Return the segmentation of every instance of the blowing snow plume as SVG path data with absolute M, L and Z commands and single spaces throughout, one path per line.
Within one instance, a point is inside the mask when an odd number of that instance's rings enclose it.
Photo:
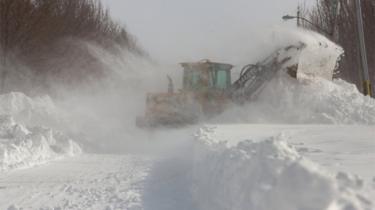
M 281 72 L 270 81 L 266 82 L 263 89 L 260 90 L 255 99 L 242 106 L 236 106 L 227 111 L 217 118 L 216 121 L 221 122 L 273 123 L 312 123 L 345 124 L 375 124 L 375 102 L 372 98 L 362 95 L 354 85 L 339 79 L 334 79 L 331 81 L 334 71 L 342 53 L 342 49 L 324 37 L 312 32 L 299 31 L 283 33 L 275 38 L 277 44 L 300 41 L 306 45 L 304 50 L 292 57 L 298 66 L 297 75 L 297 80 L 291 78 L 286 74 Z

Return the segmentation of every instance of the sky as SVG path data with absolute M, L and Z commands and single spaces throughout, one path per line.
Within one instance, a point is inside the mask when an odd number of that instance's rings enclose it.
M 248 55 L 253 54 L 261 45 L 260 43 L 264 42 L 263 36 L 276 28 L 291 27 L 295 26 L 295 21 L 285 22 L 280 18 L 286 14 L 295 14 L 298 3 L 303 0 L 101 0 L 109 9 L 114 19 L 125 25 L 129 32 L 135 36 L 138 43 L 144 49 L 156 60 L 162 62 L 175 62 L 199 60 L 205 58 L 227 61 L 228 62 L 238 62 Z

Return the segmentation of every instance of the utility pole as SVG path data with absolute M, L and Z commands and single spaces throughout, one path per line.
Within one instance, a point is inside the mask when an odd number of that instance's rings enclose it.
M 367 54 L 365 42 L 364 28 L 363 23 L 363 18 L 361 4 L 361 0 L 355 0 L 356 2 L 356 8 L 358 33 L 360 49 L 361 64 L 363 76 L 363 86 L 364 94 L 367 95 L 372 96 L 372 92 L 371 81 L 370 81 L 368 65 Z
M 297 11 L 297 27 L 300 27 L 301 25 L 300 21 L 301 19 L 301 10 L 300 6 L 298 6 Z

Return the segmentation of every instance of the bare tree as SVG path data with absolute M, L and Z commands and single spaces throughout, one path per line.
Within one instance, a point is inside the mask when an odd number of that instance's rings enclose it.
M 0 63 L 1 72 L 0 77 L 0 93 L 5 91 L 8 75 L 12 72 L 10 62 L 15 61 L 20 62 L 30 68 L 33 73 L 36 85 L 42 85 L 36 83 L 45 82 L 49 76 L 53 75 L 57 78 L 63 75 L 70 75 L 70 83 L 78 83 L 95 75 L 99 77 L 105 74 L 106 69 L 100 65 L 100 61 L 94 57 L 81 46 L 77 44 L 76 40 L 92 43 L 105 49 L 112 53 L 116 53 L 117 46 L 127 49 L 135 53 L 142 54 L 142 51 L 136 46 L 135 42 L 122 25 L 118 24 L 111 19 L 109 13 L 98 0 L 0 0 L 0 54 L 1 58 Z M 66 66 L 76 64 L 78 68 L 65 68 Z M 56 65 L 50 63 L 54 61 Z
M 313 23 L 326 30 L 334 32 L 330 38 L 343 47 L 345 51 L 345 55 L 341 61 L 338 76 L 346 80 L 354 83 L 362 90 L 360 67 L 359 49 L 355 6 L 354 1 L 342 0 L 337 0 L 339 7 L 336 7 L 336 4 L 332 4 L 333 0 L 318 0 L 313 8 L 313 9 L 309 11 L 306 18 L 309 18 Z M 370 75 L 373 83 L 375 82 L 375 45 L 374 47 L 375 39 L 375 0 L 362 0 L 362 5 L 364 22 L 365 34 L 369 64 Z M 306 24 L 305 27 L 309 27 L 310 29 L 320 31 L 315 28 Z

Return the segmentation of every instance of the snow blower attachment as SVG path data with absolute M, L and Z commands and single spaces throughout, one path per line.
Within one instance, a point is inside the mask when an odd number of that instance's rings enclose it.
M 228 92 L 234 102 L 237 103 L 242 104 L 253 99 L 266 83 L 272 79 L 278 71 L 282 70 L 289 74 L 292 78 L 297 78 L 297 73 L 299 62 L 299 55 L 304 48 L 306 44 L 300 43 L 297 45 L 292 45 L 277 51 L 262 61 L 255 64 L 250 64 L 242 68 L 239 79 L 232 84 Z
M 219 63 L 213 62 L 206 60 L 194 63 L 182 63 L 183 71 L 183 88 L 178 92 L 174 92 L 172 80 L 169 77 L 169 89 L 168 93 L 151 93 L 147 94 L 145 116 L 137 118 L 136 122 L 138 127 L 179 126 L 196 123 L 202 119 L 207 119 L 223 112 L 230 103 L 237 103 L 241 104 L 251 100 L 260 91 L 267 81 L 271 80 L 281 69 L 296 79 L 300 52 L 304 48 L 306 44 L 300 43 L 297 45 L 292 45 L 277 51 L 264 60 L 253 65 L 248 65 L 244 67 L 238 80 L 231 84 L 231 70 L 233 66 L 229 64 Z

